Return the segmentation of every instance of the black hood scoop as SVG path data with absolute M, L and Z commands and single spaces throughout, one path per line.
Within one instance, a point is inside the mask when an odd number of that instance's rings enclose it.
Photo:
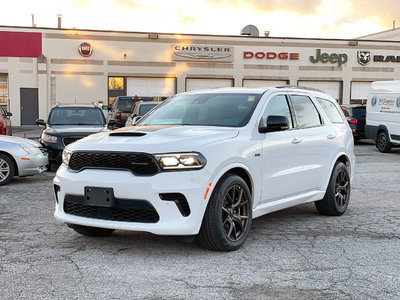
M 132 137 L 137 137 L 144 136 L 147 134 L 143 132 L 113 132 L 108 135 L 110 136 L 115 136 Z

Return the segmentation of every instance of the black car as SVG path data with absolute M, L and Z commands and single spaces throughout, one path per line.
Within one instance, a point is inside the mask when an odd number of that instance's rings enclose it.
M 64 147 L 73 142 L 94 133 L 102 132 L 107 130 L 106 120 L 101 108 L 96 105 L 56 105 L 51 110 L 47 122 L 42 119 L 36 120 L 36 124 L 45 126 L 43 130 L 39 141 L 48 151 L 50 163 L 60 163 Z M 110 126 L 115 124 L 115 120 L 110 120 L 108 125 Z
M 120 96 L 115 99 L 113 103 L 108 109 L 109 110 L 108 117 L 109 120 L 114 119 L 116 120 L 116 126 L 119 127 L 124 127 L 127 119 L 129 115 L 130 115 L 135 103 L 139 101 L 153 101 L 155 100 L 151 97 L 126 96 Z
M 341 105 L 341 107 L 346 118 L 352 130 L 354 139 L 356 140 L 365 138 L 366 113 L 366 106 L 358 105 Z

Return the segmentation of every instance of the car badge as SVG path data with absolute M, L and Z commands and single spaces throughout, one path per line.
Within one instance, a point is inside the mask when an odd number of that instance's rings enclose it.
M 363 66 L 368 64 L 370 62 L 371 58 L 371 52 L 369 51 L 358 51 L 357 53 L 357 57 L 359 64 L 363 65 Z

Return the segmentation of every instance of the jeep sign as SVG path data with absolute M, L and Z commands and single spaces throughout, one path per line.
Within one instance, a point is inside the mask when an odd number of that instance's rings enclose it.
M 338 66 L 340 66 L 348 61 L 348 57 L 347 54 L 340 54 L 334 53 L 330 54 L 326 53 L 321 53 L 321 49 L 317 49 L 315 57 L 314 56 L 310 56 L 310 61 L 313 63 L 319 63 L 317 62 L 327 63 L 338 64 Z

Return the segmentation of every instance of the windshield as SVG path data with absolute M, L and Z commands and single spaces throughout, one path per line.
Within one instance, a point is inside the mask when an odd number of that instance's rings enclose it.
M 131 110 L 134 103 L 135 103 L 140 100 L 133 100 L 135 99 L 128 97 L 130 98 L 119 98 L 117 104 L 117 109 L 124 110 Z
M 164 101 L 162 104 L 152 111 L 145 117 L 139 121 L 138 125 L 191 125 L 214 126 L 240 127 L 245 126 L 248 122 L 261 96 L 260 94 L 216 93 L 186 94 L 176 96 Z
M 157 105 L 159 104 L 157 103 L 153 104 L 142 104 L 140 105 L 138 114 L 139 116 L 143 116 L 153 108 Z
M 101 110 L 96 108 L 84 107 L 73 107 L 75 108 L 67 107 L 56 107 L 51 110 L 49 117 L 48 124 L 51 125 L 105 125 L 105 119 L 103 114 Z

